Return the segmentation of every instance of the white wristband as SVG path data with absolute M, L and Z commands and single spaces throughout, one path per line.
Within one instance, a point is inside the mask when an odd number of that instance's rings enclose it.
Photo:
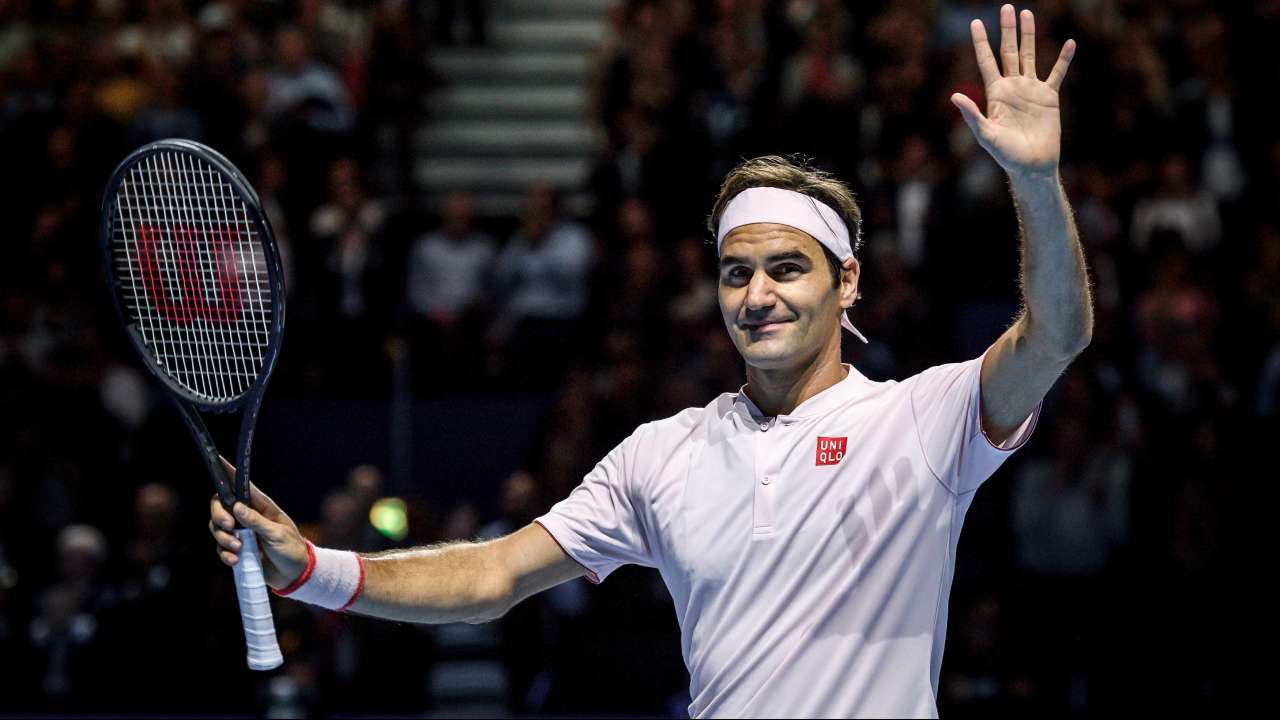
M 281 596 L 333 610 L 345 611 L 354 603 L 362 591 L 364 582 L 364 561 L 357 553 L 317 547 L 307 541 L 308 564 L 298 579 L 285 588 L 272 592 Z

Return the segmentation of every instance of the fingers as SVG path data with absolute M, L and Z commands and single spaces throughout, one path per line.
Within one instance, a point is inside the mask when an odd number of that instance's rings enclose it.
M 1021 75 L 1037 80 L 1036 65 L 1035 31 L 1034 16 L 1031 10 L 1023 10 L 1020 15 L 1021 35 L 1020 45 Z
M 971 36 L 974 46 L 975 53 L 984 85 L 987 88 L 1001 77 L 999 68 L 989 44 L 984 26 L 981 20 L 975 19 L 970 23 Z
M 232 531 L 235 525 L 234 520 L 222 505 L 216 493 L 211 499 L 211 517 L 208 527 L 217 544 L 216 552 L 220 560 L 228 566 L 234 566 L 238 561 L 238 554 L 241 549 L 241 544 Z
M 1067 71 L 1076 51 L 1076 42 L 1070 38 L 1064 45 L 1054 66 L 1046 82 L 1054 91 L 1059 91 Z
M 211 523 L 227 530 L 233 530 L 235 526 L 235 521 L 232 515 L 222 504 L 218 495 L 214 494 L 211 499 L 210 504 L 210 511 Z
M 1001 60 L 1004 76 L 1009 77 L 1020 74 L 1016 21 L 1016 14 L 1012 5 L 1006 4 L 1001 7 L 1000 15 L 1001 37 L 1000 41 L 1001 49 Z
M 234 533 L 219 528 L 210 520 L 209 527 L 211 533 L 218 545 L 222 548 L 238 554 L 241 548 L 241 543 Z

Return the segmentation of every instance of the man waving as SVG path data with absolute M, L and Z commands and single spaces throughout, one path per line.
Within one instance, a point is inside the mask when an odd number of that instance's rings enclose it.
M 1007 172 L 1021 222 L 1023 310 L 1011 327 L 980 357 L 927 370 L 900 382 L 872 382 L 840 360 L 842 327 L 861 338 L 847 314 L 858 294 L 861 213 L 846 185 L 824 173 L 777 156 L 748 160 L 727 175 L 708 222 L 719 254 L 718 296 L 725 327 L 746 364 L 747 384 L 702 406 L 642 426 L 610 452 L 570 495 L 529 526 L 497 540 L 363 556 L 313 547 L 271 500 L 255 492 L 251 508 L 237 503 L 234 517 L 259 533 L 268 580 L 279 594 L 338 610 L 416 622 L 485 621 L 535 593 L 582 575 L 598 583 L 624 563 L 658 568 L 673 598 L 691 681 L 691 716 L 777 717 L 934 716 L 957 541 L 974 492 L 1033 431 L 1044 394 L 1091 338 L 1092 312 L 1083 256 L 1058 174 L 1060 147 L 1059 90 L 1076 46 L 1069 40 L 1046 81 L 1036 77 L 1033 14 L 1023 12 L 1020 48 L 1014 8 L 1001 10 L 1001 60 L 996 62 L 981 21 L 972 23 L 973 42 L 986 87 L 987 114 L 961 94 L 952 97 L 978 140 Z M 238 562 L 232 519 L 214 498 L 210 525 L 225 563 Z

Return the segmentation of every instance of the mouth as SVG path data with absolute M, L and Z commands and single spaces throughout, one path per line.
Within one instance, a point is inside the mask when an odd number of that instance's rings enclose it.
M 766 333 L 778 330 L 785 324 L 792 322 L 791 320 L 785 320 L 783 321 L 772 321 L 760 323 L 742 323 L 739 325 L 750 333 L 755 334 Z

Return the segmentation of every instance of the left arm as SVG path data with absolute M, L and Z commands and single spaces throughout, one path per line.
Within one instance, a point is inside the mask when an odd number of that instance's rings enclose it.
M 1069 364 L 1088 344 L 1092 335 L 1093 313 L 1085 262 L 1067 199 L 1056 176 L 1049 179 L 1012 184 L 1021 227 L 1021 281 L 1024 309 L 1012 326 L 1001 335 L 988 352 L 981 375 L 983 429 L 994 443 L 1002 443 L 1021 425 Z
M 1089 344 L 1093 325 L 1092 304 L 1083 254 L 1069 204 L 1057 173 L 1060 149 L 1059 89 L 1075 50 L 1075 41 L 1068 40 L 1047 80 L 1036 78 L 1034 18 L 1030 11 L 1023 11 L 1020 46 L 1013 5 L 1001 8 L 1001 53 L 1003 76 L 991 50 L 981 20 L 970 23 L 975 51 L 986 89 L 988 108 L 985 117 L 968 97 L 958 93 L 951 97 L 980 143 L 1008 173 L 1021 229 L 1021 284 L 1024 309 L 1011 327 L 989 348 L 981 373 L 982 425 L 990 440 L 1001 444 L 1024 422 L 1068 365 Z

